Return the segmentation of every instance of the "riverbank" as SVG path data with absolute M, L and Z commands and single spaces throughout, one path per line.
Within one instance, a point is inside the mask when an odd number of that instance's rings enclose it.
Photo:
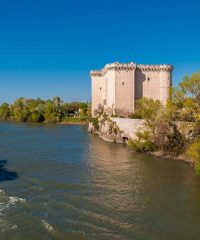
M 89 123 L 85 122 L 77 121 L 78 122 L 69 121 L 67 122 L 59 122 L 59 124 L 64 125 L 86 125 Z
M 69 117 L 67 117 L 60 121 L 44 122 L 46 121 L 40 122 L 28 121 L 24 121 L 8 120 L 0 120 L 1 123 L 19 123 L 36 124 L 56 124 L 69 125 L 67 124 L 72 125 L 86 125 L 88 124 L 88 120 L 85 118 Z
M 73 117 L 66 117 L 64 118 L 63 118 L 61 122 L 59 122 L 60 124 L 67 125 L 86 125 L 88 124 L 88 120 L 87 118 Z
M 158 157 L 162 159 L 174 160 L 175 161 L 180 161 L 190 164 L 192 166 L 194 166 L 194 161 L 192 160 L 188 157 L 184 155 L 181 155 L 175 156 L 169 153 L 167 153 L 167 154 L 160 151 L 155 151 L 157 152 L 148 152 L 146 153 L 152 156 L 157 157 Z
M 104 119 L 102 116 L 98 121 L 98 130 L 91 121 L 89 124 L 88 129 L 89 132 L 96 134 L 102 139 L 105 141 L 109 142 L 118 143 L 123 143 L 127 144 L 132 140 L 136 140 L 137 138 L 137 132 L 140 131 L 144 131 L 145 127 L 144 120 L 138 119 L 120 118 L 116 118 Z M 168 159 L 178 161 L 182 161 L 188 163 L 193 166 L 195 165 L 194 161 L 187 156 L 183 154 L 179 155 L 176 155 L 172 152 L 152 151 L 147 151 L 146 154 L 163 159 Z M 181 132 L 187 136 L 188 132 L 179 121 L 178 125 L 179 129 L 184 129 L 184 133 L 183 131 Z

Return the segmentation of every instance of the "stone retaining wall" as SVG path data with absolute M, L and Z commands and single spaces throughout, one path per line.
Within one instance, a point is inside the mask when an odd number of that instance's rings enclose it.
M 143 128 L 144 128 L 144 120 L 138 119 L 121 118 L 111 118 L 112 121 L 116 123 L 116 124 L 123 133 L 123 137 L 125 137 L 129 139 L 135 139 L 136 137 L 136 133 Z

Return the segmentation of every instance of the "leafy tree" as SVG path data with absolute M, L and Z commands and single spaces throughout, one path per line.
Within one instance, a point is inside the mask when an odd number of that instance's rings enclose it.
M 29 98 L 30 99 L 21 98 L 17 99 L 14 103 L 10 105 L 6 103 L 0 104 L 0 120 L 8 120 L 28 122 L 59 122 L 67 116 L 79 116 L 84 119 L 88 116 L 89 109 L 87 103 L 74 102 L 70 103 L 64 103 L 60 98 L 56 96 L 51 101 L 50 99 L 45 101 L 39 98 L 35 99 Z
M 80 107 L 79 111 L 80 117 L 82 117 L 83 118 L 88 116 L 88 104 L 86 103 L 80 103 Z
M 60 121 L 59 120 L 59 110 L 57 106 L 51 101 L 50 100 L 48 101 L 47 102 L 44 107 L 44 118 L 46 123 L 51 123 Z
M 13 120 L 19 121 L 23 121 L 23 122 L 27 120 L 28 116 L 28 113 L 25 108 L 25 100 L 24 98 L 20 98 L 16 100 L 12 106 L 12 110 Z
M 190 76 L 185 76 L 183 80 L 174 91 L 172 102 L 173 100 L 173 105 L 177 107 L 176 108 L 179 114 L 179 119 L 182 120 L 197 122 L 200 121 L 200 72 L 196 72 L 198 73 L 195 73 Z
M 8 120 L 10 118 L 11 112 L 9 104 L 5 103 L 4 103 L 0 105 L 0 119 L 3 120 Z
M 141 118 L 145 120 L 148 126 L 148 127 L 152 128 L 153 127 L 152 123 L 155 119 L 162 108 L 163 107 L 160 101 L 159 100 L 155 100 L 144 97 L 144 98 L 139 99 L 136 103 L 136 110 L 135 115 L 141 116 Z
M 137 139 L 129 141 L 129 146 L 131 146 L 135 151 L 144 152 L 154 151 L 159 148 L 158 147 L 155 142 L 154 139 L 156 129 L 156 125 L 155 122 L 163 106 L 159 100 L 155 100 L 146 98 L 141 98 L 143 99 L 139 99 L 136 103 L 136 110 L 133 116 L 137 116 L 139 118 L 143 119 L 145 122 L 145 129 L 141 129 L 143 130 L 137 132 Z

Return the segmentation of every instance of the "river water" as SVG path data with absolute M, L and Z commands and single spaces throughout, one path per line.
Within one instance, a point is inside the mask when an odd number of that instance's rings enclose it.
M 110 240 L 114 239 L 127 240 L 138 239 L 151 240 L 170 239 L 191 240 L 200 239 L 200 177 L 195 176 L 192 168 L 185 163 L 161 159 L 139 154 L 134 154 L 126 145 L 114 144 L 105 142 L 94 135 L 88 133 L 85 126 L 64 125 L 49 125 L 1 123 L 0 128 L 0 239 L 17 240 L 44 240 L 55 239 L 72 240 L 85 239 Z

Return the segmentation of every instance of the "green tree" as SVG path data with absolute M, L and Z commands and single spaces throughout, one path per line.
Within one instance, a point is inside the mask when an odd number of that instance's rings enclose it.
M 11 107 L 12 109 L 12 116 L 13 120 L 19 121 L 23 121 L 23 122 L 27 120 L 28 116 L 28 113 L 25 108 L 25 101 L 27 101 L 23 98 L 18 98 L 20 99 L 17 99 Z
M 8 120 L 10 118 L 11 112 L 9 104 L 5 103 L 4 103 L 0 105 L 0 119 L 3 120 Z
M 136 109 L 135 114 L 139 116 L 141 116 L 141 118 L 145 120 L 146 126 L 152 130 L 153 132 L 155 127 L 153 123 L 157 117 L 163 107 L 160 101 L 159 100 L 155 100 L 144 97 L 144 98 L 139 99 L 136 103 Z
M 44 108 L 44 118 L 46 123 L 51 123 L 60 121 L 59 120 L 59 110 L 57 106 L 55 105 L 53 101 L 49 100 L 48 100 L 45 105 Z
M 182 120 L 196 122 L 196 123 L 200 121 L 200 72 L 196 72 L 190 76 L 185 76 L 183 80 L 174 91 L 172 102 L 173 100 L 173 105 L 176 106 L 177 111 L 179 114 L 179 119 Z
M 82 117 L 83 118 L 88 116 L 88 103 L 80 103 L 80 107 L 79 111 L 80 117 Z

